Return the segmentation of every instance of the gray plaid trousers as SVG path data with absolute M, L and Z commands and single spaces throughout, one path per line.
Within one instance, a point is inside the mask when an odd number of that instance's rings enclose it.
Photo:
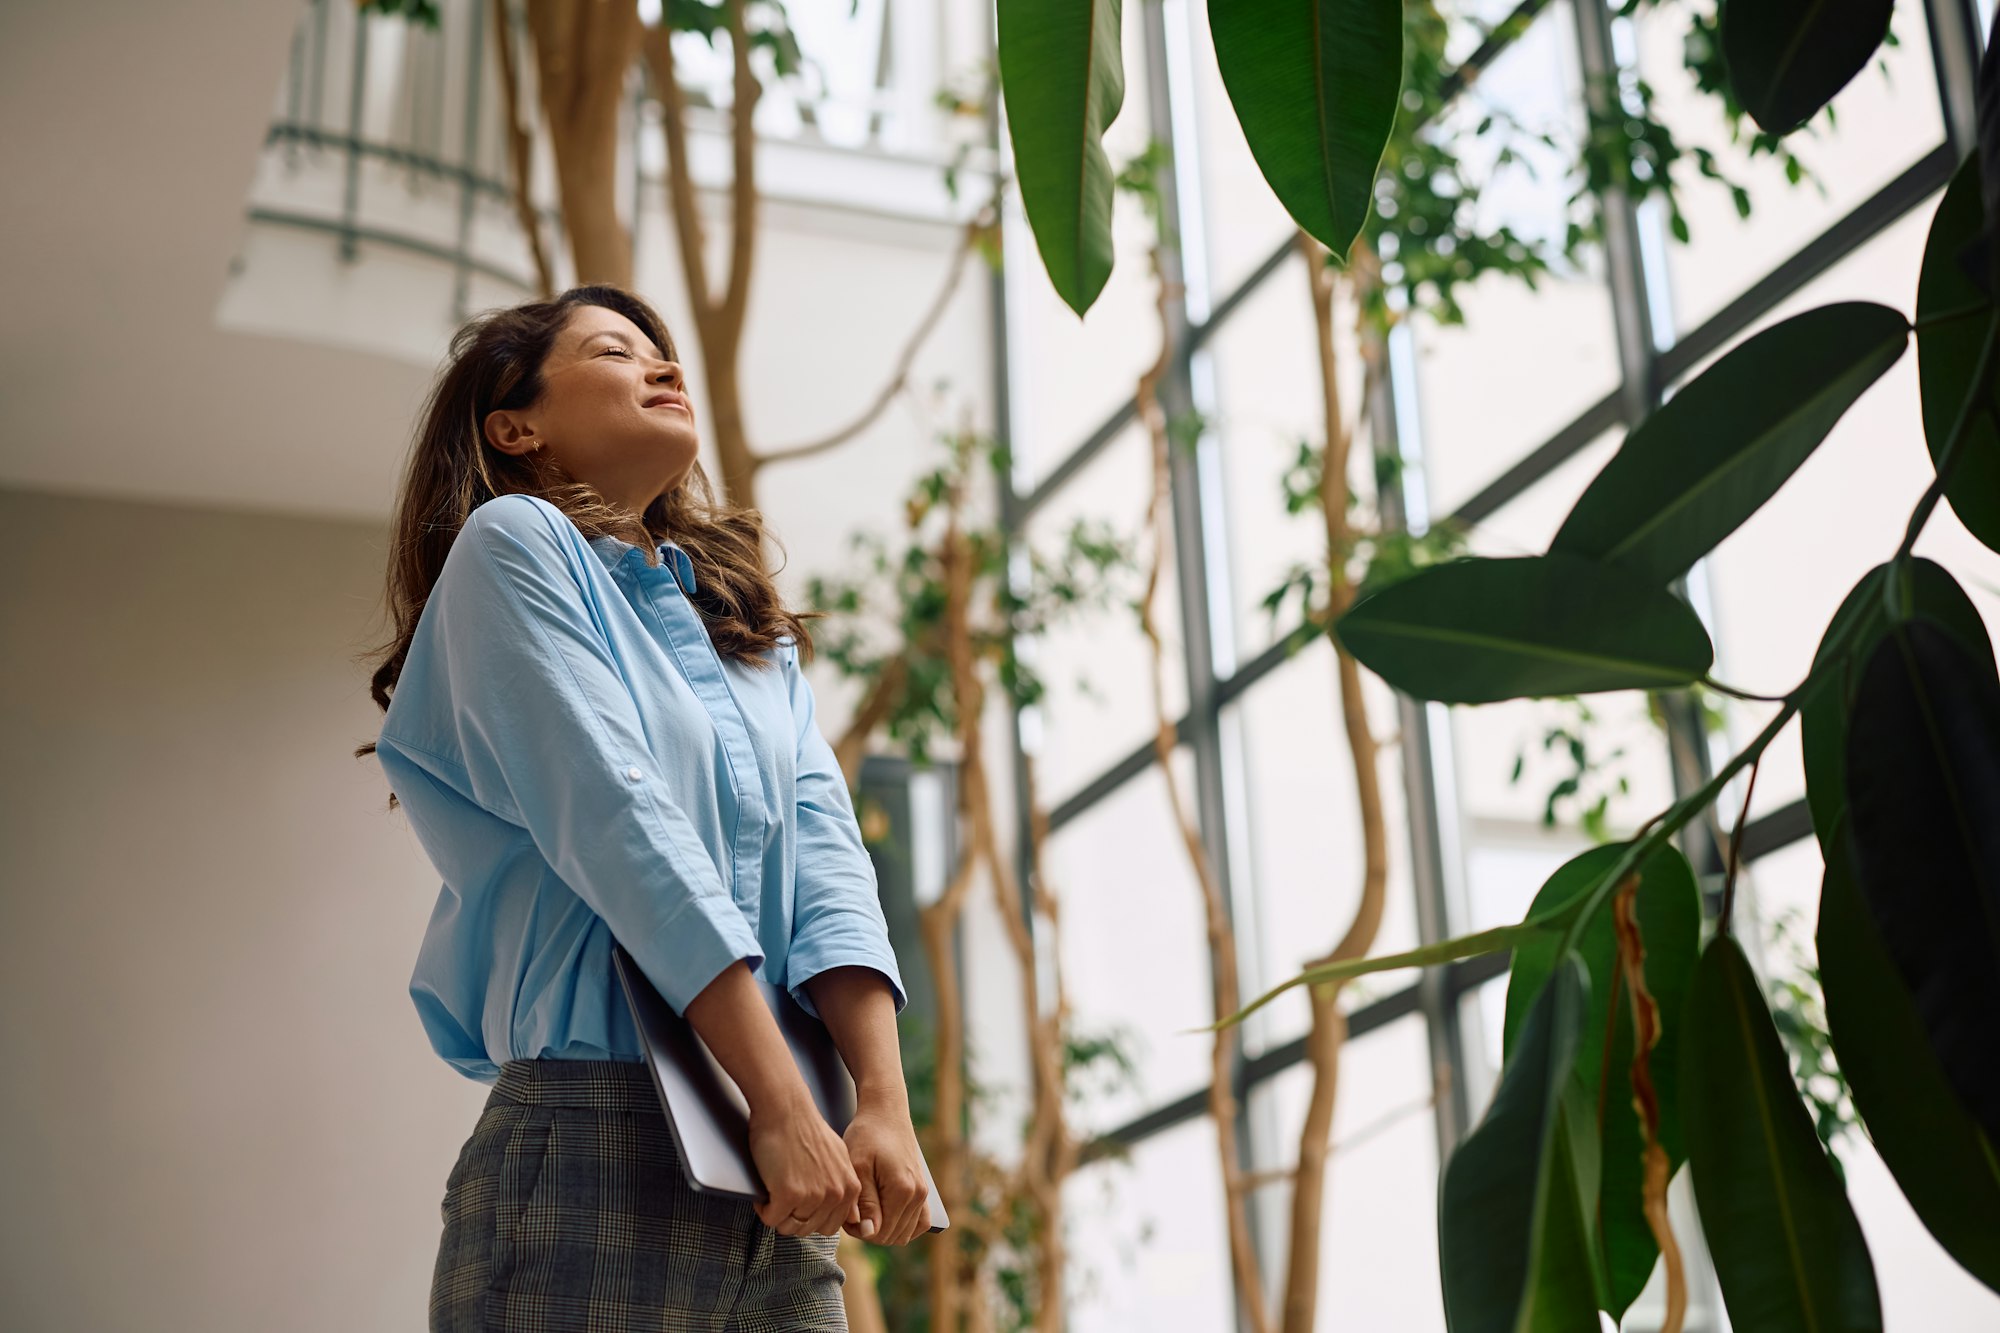
M 485 1108 L 448 1178 L 441 1210 L 444 1226 L 430 1297 L 429 1328 L 439 1333 L 847 1333 L 836 1235 L 784 1236 L 761 1222 L 749 1201 L 697 1193 L 688 1185 L 650 1074 L 640 1062 L 540 1059 L 505 1062 Z

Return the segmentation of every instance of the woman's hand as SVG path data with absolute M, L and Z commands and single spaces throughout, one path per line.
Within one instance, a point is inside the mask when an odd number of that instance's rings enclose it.
M 754 1206 L 765 1225 L 785 1235 L 837 1234 L 842 1223 L 858 1218 L 856 1207 L 863 1188 L 843 1143 L 800 1085 L 801 1096 L 784 1100 L 765 1112 L 752 1104 L 749 1127 L 749 1147 L 756 1167 L 770 1197 Z
M 858 1108 L 845 1133 L 846 1148 L 860 1182 L 858 1219 L 849 1220 L 845 1229 L 852 1235 L 883 1245 L 902 1245 L 929 1229 L 928 1195 L 920 1149 L 907 1110 L 898 1103 L 864 1104 Z

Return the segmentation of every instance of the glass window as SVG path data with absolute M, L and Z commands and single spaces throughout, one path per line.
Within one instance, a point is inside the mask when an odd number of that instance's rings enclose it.
M 1165 783 L 1154 765 L 1052 835 L 1045 850 L 1047 869 L 1061 904 L 1064 974 L 1077 1028 L 1095 1037 L 1122 1030 L 1137 1066 L 1141 1086 L 1093 1098 L 1082 1111 L 1078 1128 L 1103 1133 L 1167 1099 L 1207 1084 L 1211 1038 L 1183 1030 L 1213 1021 L 1205 917 L 1199 888 L 1172 817 Z M 1179 782 L 1191 800 L 1193 763 L 1184 749 L 1176 753 Z
M 1143 570 L 1120 576 L 1121 595 L 1106 607 L 1084 610 L 1021 649 L 1047 686 L 1030 743 L 1035 747 L 1039 798 L 1053 806 L 1152 736 L 1157 722 L 1151 690 L 1151 649 L 1124 597 L 1136 597 L 1143 586 Z M 1074 521 L 1107 526 L 1123 541 L 1138 537 L 1153 482 L 1150 441 L 1136 423 L 1120 434 L 1028 521 L 1027 537 L 1044 558 L 1058 558 Z M 1171 524 L 1153 611 L 1163 648 L 1163 687 L 1168 717 L 1178 719 L 1187 704 Z M 1135 541 L 1138 558 L 1147 560 L 1150 537 Z
M 1069 1326 L 1079 1333 L 1118 1333 L 1133 1329 L 1227 1329 L 1234 1323 L 1234 1290 L 1230 1272 L 1214 1122 L 1202 1115 L 1152 1136 L 1132 1147 L 1130 1159 L 1096 1162 L 1071 1176 L 1063 1188 L 1069 1245 Z
M 1243 824 L 1231 848 L 1247 861 L 1256 904 L 1254 937 L 1240 940 L 1246 1000 L 1296 975 L 1309 960 L 1327 954 L 1347 930 L 1359 899 L 1363 869 L 1362 837 L 1352 762 L 1342 721 L 1336 661 L 1331 642 L 1321 636 L 1253 687 L 1229 711 L 1241 731 L 1244 756 Z M 1384 919 L 1371 953 L 1390 953 L 1412 948 L 1418 943 L 1403 791 L 1393 743 L 1398 724 L 1394 696 L 1377 677 L 1363 673 L 1372 731 L 1382 745 L 1380 770 L 1390 860 Z M 1251 1049 L 1264 1049 L 1304 1034 L 1309 1023 L 1309 1001 L 1303 988 L 1294 988 L 1247 1020 L 1255 1037 Z M 1344 990 L 1344 1004 L 1351 1009 L 1411 984 L 1415 974 L 1404 972 L 1359 978 Z
M 1582 272 L 1560 264 L 1531 290 L 1518 279 L 1493 273 L 1457 295 L 1466 322 L 1446 327 L 1423 315 L 1412 319 L 1420 422 L 1404 422 L 1405 435 L 1419 437 L 1433 514 L 1447 513 L 1617 386 L 1620 377 L 1609 288 L 1602 281 L 1601 260 L 1592 251 Z M 1477 146 L 1469 131 L 1488 110 L 1510 116 L 1530 132 L 1546 132 L 1565 147 L 1555 151 L 1516 144 L 1523 160 L 1493 172 L 1480 197 L 1479 226 L 1505 225 L 1553 250 L 1560 247 L 1569 218 L 1564 172 L 1580 127 L 1582 106 L 1573 19 L 1567 6 L 1552 6 L 1483 73 L 1449 116 L 1462 142 Z M 1475 151 L 1498 152 L 1496 144 Z
M 1795 186 L 1788 184 L 1782 159 L 1768 154 L 1748 155 L 1754 122 L 1743 120 L 1741 143 L 1733 143 L 1717 98 L 1698 89 L 1682 58 L 1690 19 L 1685 6 L 1648 7 L 1637 19 L 1635 46 L 1639 71 L 1656 92 L 1655 112 L 1687 154 L 1675 174 L 1691 243 L 1665 245 L 1674 327 L 1685 333 L 1698 325 L 1944 140 L 1944 132 L 1923 0 L 1900 0 L 1892 18 L 1898 45 L 1884 48 L 1831 102 L 1837 129 L 1822 116 L 1784 141 L 1812 176 Z M 1713 151 L 1722 174 L 1748 192 L 1753 211 L 1740 218 L 1728 186 L 1699 175 L 1692 154 L 1697 146 Z
M 1267 183 L 1246 142 L 1218 68 L 1204 4 L 1185 4 L 1195 85 L 1192 94 L 1202 180 L 1202 206 L 1211 291 L 1218 301 L 1234 290 L 1281 245 L 1289 241 L 1298 228 Z
M 1524 898 L 1489 887 L 1480 850 L 1490 847 L 1504 856 L 1526 850 L 1563 859 L 1591 844 L 1585 818 L 1600 796 L 1606 801 L 1598 834 L 1622 837 L 1673 801 L 1664 732 L 1651 716 L 1647 696 L 1636 690 L 1583 695 L 1577 700 L 1522 700 L 1450 708 L 1453 762 L 1467 863 L 1468 930 L 1521 919 L 1539 879 Z M 1592 442 L 1469 531 L 1468 546 L 1477 555 L 1504 557 L 1545 552 L 1576 501 L 1623 442 L 1623 432 L 1611 432 Z M 1581 773 L 1579 793 L 1555 804 L 1556 829 L 1542 823 L 1552 794 Z M 1580 766 L 1571 748 L 1572 737 L 1582 745 L 1585 764 Z
M 1850 1132 L 1837 1140 L 1835 1149 L 1844 1167 L 1848 1192 L 1864 1232 L 1882 1300 L 1884 1327 L 1923 1329 L 1941 1333 L 1980 1333 L 2000 1326 L 2000 1297 L 1973 1278 L 1942 1249 L 1917 1217 L 1863 1132 Z
M 1005 191 L 1004 235 L 1012 444 L 1019 464 L 1015 485 L 1024 492 L 1059 463 L 1134 394 L 1139 375 L 1157 356 L 1160 338 L 1155 281 L 1146 255 L 1155 237 L 1142 205 L 1121 191 L 1114 197 L 1114 264 L 1104 288 L 1081 320 L 1056 292 L 1020 204 L 1018 189 Z M 1148 144 L 1146 75 L 1138 7 L 1126 10 L 1124 38 L 1125 93 L 1120 113 L 1104 133 L 1105 150 L 1115 172 Z
M 1261 603 L 1300 564 L 1319 570 L 1326 561 L 1325 523 L 1316 504 L 1297 514 L 1286 512 L 1285 483 L 1304 442 L 1319 451 L 1325 444 L 1323 390 L 1308 273 L 1296 251 L 1229 318 L 1205 345 L 1212 371 L 1225 511 L 1235 638 L 1239 661 L 1254 656 L 1300 622 L 1297 596 L 1288 597 L 1276 625 Z M 1361 367 L 1351 303 L 1342 299 L 1333 313 L 1342 412 L 1351 423 L 1361 408 Z M 1363 499 L 1372 495 L 1374 469 L 1371 440 L 1366 429 L 1356 431 L 1350 454 L 1350 487 Z
M 1714 612 L 1718 680 L 1760 694 L 1781 694 L 1804 679 L 1827 623 L 1858 578 L 1896 551 L 1913 505 L 1935 476 L 1922 431 L 1916 358 L 1912 349 L 1865 393 L 1779 493 L 1718 547 L 1702 564 Z M 1934 195 L 1760 320 L 1757 329 L 1834 300 L 1874 300 L 1912 314 L 1918 267 L 1936 199 Z M 1992 623 L 2000 606 L 1982 584 L 2000 585 L 2000 556 L 1976 543 L 1942 504 L 1932 517 L 1917 550 L 1951 568 Z M 1753 794 L 1752 817 L 1787 805 L 1805 794 L 1798 726 L 1794 721 L 1768 747 Z M 1730 700 L 1726 756 L 1735 754 L 1776 712 L 1775 704 Z M 1733 819 L 1737 796 L 1718 809 Z
M 1412 1017 L 1355 1038 L 1343 1049 L 1325 1185 L 1317 1326 L 1321 1330 L 1394 1329 L 1401 1333 L 1441 1333 L 1445 1329 L 1437 1268 L 1436 1180 L 1438 1168 L 1428 1043 L 1422 1020 Z M 1312 1079 L 1308 1066 L 1298 1064 L 1251 1090 L 1252 1113 L 1271 1126 L 1265 1169 L 1282 1171 L 1295 1165 Z M 1292 1186 L 1286 1175 L 1264 1185 L 1253 1195 L 1260 1217 L 1272 1219 L 1271 1235 L 1288 1233 Z

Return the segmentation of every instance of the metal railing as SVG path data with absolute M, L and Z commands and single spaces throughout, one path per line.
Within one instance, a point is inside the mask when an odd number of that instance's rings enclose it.
M 247 214 L 253 223 L 322 233 L 335 238 L 342 261 L 358 262 L 364 242 L 425 256 L 453 268 L 453 322 L 465 319 L 474 274 L 529 295 L 539 288 L 518 229 L 506 110 L 489 0 L 440 0 L 435 30 L 393 15 L 361 14 L 352 0 L 306 0 L 265 139 L 266 168 Z M 839 79 L 770 80 L 759 106 L 759 137 L 877 153 L 924 152 L 931 122 L 915 114 L 911 84 L 937 75 L 907 54 L 924 44 L 898 35 L 918 11 L 883 0 L 865 0 L 852 19 L 841 18 L 840 44 L 857 58 L 838 65 Z M 685 38 L 677 47 L 694 127 L 724 128 L 730 86 L 728 54 Z M 531 190 L 545 245 L 558 264 L 566 248 L 545 135 L 535 132 Z M 506 3 L 523 125 L 539 125 L 533 46 L 522 2 Z M 624 127 L 634 200 L 645 186 L 631 139 L 647 121 L 640 111 L 642 79 L 635 67 Z M 828 20 L 817 20 L 822 45 L 833 40 Z

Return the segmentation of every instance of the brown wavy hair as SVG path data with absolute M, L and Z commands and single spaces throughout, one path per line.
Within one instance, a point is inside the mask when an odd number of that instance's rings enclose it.
M 525 492 L 559 507 L 587 539 L 609 534 L 639 547 L 650 566 L 658 563 L 657 543 L 670 540 L 685 549 L 695 568 L 697 588 L 689 599 L 699 610 L 718 653 L 763 669 L 776 664 L 763 655 L 789 633 L 797 643 L 802 661 L 812 660 L 813 644 L 805 622 L 827 613 L 784 608 L 764 558 L 765 528 L 761 512 L 717 497 L 698 459 L 685 480 L 636 515 L 565 472 L 541 452 L 515 456 L 491 447 L 482 425 L 493 410 L 528 410 L 543 394 L 542 366 L 553 342 L 578 307 L 598 305 L 628 317 L 673 361 L 678 352 L 660 317 L 645 300 L 613 284 L 576 286 L 555 298 L 484 312 L 459 328 L 421 414 L 392 516 L 385 599 L 395 630 L 387 641 L 362 655 L 374 664 L 370 694 L 386 713 L 424 607 L 458 533 L 474 508 L 499 495 Z M 376 751 L 372 740 L 355 749 L 357 759 Z

